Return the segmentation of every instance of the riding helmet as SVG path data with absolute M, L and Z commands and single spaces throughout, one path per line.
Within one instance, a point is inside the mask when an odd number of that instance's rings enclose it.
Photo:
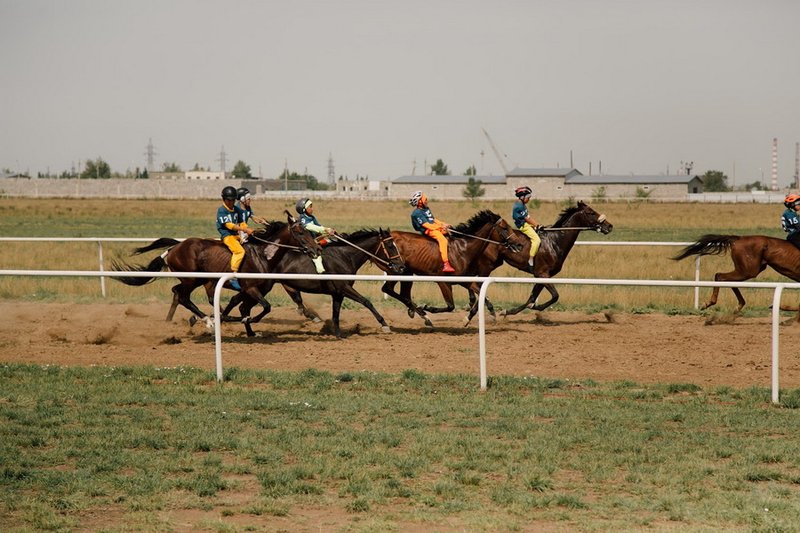
M 247 198 L 246 197 L 250 195 L 250 191 L 246 187 L 242 187 L 238 189 L 237 190 L 237 196 L 239 200 L 239 201 L 243 201 Z
M 532 194 L 532 190 L 530 187 L 526 186 L 522 186 L 515 189 L 515 196 L 520 199 L 521 199 L 527 196 L 531 196 Z
M 423 198 L 424 194 L 420 191 L 415 191 L 412 195 L 409 200 L 409 204 L 415 207 L 417 207 L 420 200 L 421 199 Z
M 228 200 L 226 199 L 236 200 L 237 196 L 237 189 L 232 186 L 226 186 L 222 191 L 221 196 L 222 198 Z
M 800 202 L 800 195 L 796 194 L 790 194 L 785 197 L 784 201 L 784 205 L 788 208 L 792 208 L 799 200 Z
M 312 201 L 308 198 L 302 198 L 297 201 L 295 208 L 298 214 L 304 214 L 307 208 L 312 205 Z

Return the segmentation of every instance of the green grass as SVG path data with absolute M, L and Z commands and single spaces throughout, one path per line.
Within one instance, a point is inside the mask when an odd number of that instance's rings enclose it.
M 4 530 L 67 530 L 91 527 L 92 517 L 113 512 L 131 530 L 170 530 L 179 527 L 170 517 L 181 510 L 213 511 L 217 518 L 191 527 L 236 531 L 261 529 L 274 517 L 298 520 L 308 507 L 343 516 L 351 528 L 382 529 L 393 523 L 428 525 L 459 524 L 468 530 L 525 528 L 533 522 L 568 530 L 671 528 L 683 530 L 736 529 L 791 532 L 800 521 L 800 419 L 796 413 L 798 391 L 783 391 L 784 405 L 771 407 L 768 389 L 702 389 L 682 382 L 649 387 L 630 382 L 608 383 L 493 376 L 488 393 L 475 393 L 473 376 L 437 376 L 409 370 L 399 375 L 352 373 L 337 375 L 315 370 L 293 373 L 229 369 L 226 383 L 217 385 L 211 372 L 188 368 L 71 368 L 6 365 L 0 366 L 0 518 Z

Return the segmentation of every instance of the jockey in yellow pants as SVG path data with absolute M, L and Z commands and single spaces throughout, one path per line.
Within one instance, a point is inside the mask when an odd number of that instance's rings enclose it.
M 532 216 L 528 212 L 527 205 L 532 196 L 532 189 L 526 185 L 515 189 L 515 196 L 519 199 L 514 204 L 512 211 L 512 216 L 517 228 L 527 236 L 531 242 L 528 264 L 528 271 L 533 273 L 534 258 L 541 244 L 541 240 L 536 231 L 539 225 Z
M 246 225 L 246 213 L 235 204 L 237 197 L 237 190 L 231 186 L 227 186 L 222 191 L 221 195 L 223 204 L 218 208 L 216 222 L 216 226 L 223 242 L 232 252 L 231 263 L 231 269 L 234 273 L 238 272 L 240 266 L 244 258 L 245 251 L 240 242 L 239 232 L 243 232 L 248 235 L 253 235 L 253 230 Z M 230 280 L 230 285 L 236 290 L 242 290 L 236 278 Z

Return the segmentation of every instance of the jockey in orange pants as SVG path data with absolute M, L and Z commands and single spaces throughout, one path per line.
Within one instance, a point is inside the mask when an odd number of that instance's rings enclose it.
M 417 231 L 436 240 L 438 245 L 443 264 L 442 272 L 447 273 L 454 273 L 455 269 L 451 265 L 448 258 L 448 242 L 445 235 L 451 226 L 448 224 L 435 218 L 428 206 L 428 199 L 426 195 L 420 191 L 416 191 L 409 200 L 409 204 L 416 208 L 411 215 L 412 226 Z

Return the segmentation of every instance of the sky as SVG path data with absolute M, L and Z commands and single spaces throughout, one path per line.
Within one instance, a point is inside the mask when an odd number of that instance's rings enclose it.
M 223 149 L 229 170 L 241 159 L 258 175 L 274 179 L 286 168 L 327 181 L 329 156 L 337 175 L 378 179 L 424 173 L 440 158 L 455 175 L 474 165 L 479 175 L 502 174 L 502 167 L 482 129 L 488 131 L 506 167 L 576 168 L 585 174 L 676 174 L 685 160 L 693 162 L 692 174 L 720 169 L 732 185 L 771 179 L 772 141 L 778 139 L 778 185 L 788 186 L 795 172 L 795 144 L 800 141 L 800 3 L 796 0 L 402 0 L 224 0 L 0 0 L 0 170 L 61 173 L 88 159 L 103 158 L 116 173 L 145 167 L 147 142 L 154 144 L 156 168 L 173 161 L 186 170 L 197 164 L 218 170 Z

